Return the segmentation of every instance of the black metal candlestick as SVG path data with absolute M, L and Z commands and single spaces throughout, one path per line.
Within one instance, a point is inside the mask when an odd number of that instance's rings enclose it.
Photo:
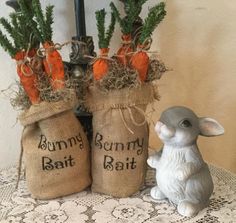
M 94 52 L 94 45 L 92 37 L 86 35 L 86 30 L 85 13 L 84 0 L 74 0 L 75 14 L 76 27 L 76 31 L 77 35 L 73 37 L 72 36 L 72 40 L 76 40 L 84 43 L 85 44 L 75 43 L 77 42 L 72 43 L 72 52 L 70 55 L 70 62 L 73 64 L 87 65 L 90 59 L 83 57 L 86 55 L 93 56 L 97 55 Z
M 86 36 L 86 30 L 85 15 L 84 0 L 74 0 L 75 9 L 75 13 L 76 25 L 77 36 Z
M 78 77 L 82 75 L 85 75 L 88 63 L 91 60 L 84 56 L 87 55 L 92 56 L 96 56 L 96 55 L 94 51 L 94 45 L 92 37 L 86 35 L 86 26 L 85 13 L 84 0 L 74 0 L 75 13 L 76 29 L 76 36 L 72 37 L 72 40 L 75 40 L 80 41 L 78 42 L 73 42 L 72 45 L 72 51 L 70 55 L 70 66 L 72 69 L 72 73 L 74 77 Z M 92 114 L 86 112 L 83 106 L 81 106 L 77 108 L 76 113 L 77 117 L 80 121 L 87 135 L 88 139 L 91 144 L 92 141 L 92 134 L 93 136 L 92 127 Z M 85 44 L 78 43 L 82 42 Z

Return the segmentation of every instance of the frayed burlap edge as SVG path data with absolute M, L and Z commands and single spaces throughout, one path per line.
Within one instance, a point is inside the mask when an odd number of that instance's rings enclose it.
M 19 115 L 18 119 L 23 126 L 26 126 L 37 122 L 52 116 L 72 109 L 76 107 L 78 101 L 76 97 L 76 94 L 74 90 L 68 90 L 66 99 L 56 102 L 45 102 L 45 101 L 35 105 L 32 105 L 30 108 Z
M 126 88 L 118 90 L 114 90 L 107 92 L 102 91 L 98 88 L 95 86 L 91 86 L 89 87 L 87 92 L 85 105 L 88 110 L 88 111 L 93 112 L 100 110 L 113 108 L 114 109 L 123 108 L 141 105 L 146 105 L 150 103 L 153 103 L 154 101 L 159 99 L 159 95 L 157 92 L 157 85 L 154 81 L 150 83 L 146 83 L 134 88 Z

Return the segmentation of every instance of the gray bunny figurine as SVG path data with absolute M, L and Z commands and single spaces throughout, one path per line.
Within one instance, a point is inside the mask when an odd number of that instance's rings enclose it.
M 171 107 L 163 112 L 160 119 L 155 126 L 155 130 L 161 140 L 163 141 L 164 145 L 162 150 L 154 155 L 149 157 L 148 162 L 150 166 L 156 169 L 156 178 L 158 186 L 151 188 L 151 197 L 159 200 L 167 198 L 173 203 L 177 205 L 177 210 L 181 215 L 189 217 L 196 215 L 201 210 L 208 205 L 210 197 L 213 191 L 213 184 L 209 169 L 207 165 L 204 161 L 197 146 L 197 139 L 199 135 L 206 136 L 213 136 L 222 135 L 224 132 L 224 128 L 216 121 L 210 118 L 198 118 L 192 110 L 184 107 Z

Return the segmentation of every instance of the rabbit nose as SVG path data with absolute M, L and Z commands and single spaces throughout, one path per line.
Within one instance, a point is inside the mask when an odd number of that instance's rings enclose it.
M 170 138 L 174 136 L 175 134 L 175 129 L 173 127 L 169 127 L 165 125 L 165 124 L 160 121 L 159 120 L 156 124 L 155 129 L 158 134 L 162 133 L 165 137 Z
M 156 124 L 155 129 L 157 133 L 160 133 L 161 131 L 162 126 L 163 126 L 165 125 L 161 122 L 159 120 Z
M 173 127 L 167 127 L 165 124 L 161 129 L 161 131 L 165 137 L 170 138 L 172 138 L 175 134 L 176 131 L 175 130 Z

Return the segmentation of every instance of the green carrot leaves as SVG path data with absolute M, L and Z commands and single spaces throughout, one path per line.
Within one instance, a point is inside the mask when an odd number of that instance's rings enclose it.
M 162 2 L 157 5 L 153 7 L 150 9 L 147 17 L 144 22 L 142 29 L 140 38 L 139 39 L 140 44 L 143 44 L 147 38 L 150 38 L 153 32 L 158 25 L 164 18 L 166 14 L 165 8 L 165 4 L 166 3 Z
M 114 32 L 115 24 L 116 19 L 114 13 L 111 14 L 111 21 L 109 26 L 106 32 L 105 27 L 105 20 L 106 14 L 105 9 L 101 9 L 103 10 L 96 11 L 97 28 L 98 30 L 99 48 L 108 48 L 110 43 L 110 41 Z

